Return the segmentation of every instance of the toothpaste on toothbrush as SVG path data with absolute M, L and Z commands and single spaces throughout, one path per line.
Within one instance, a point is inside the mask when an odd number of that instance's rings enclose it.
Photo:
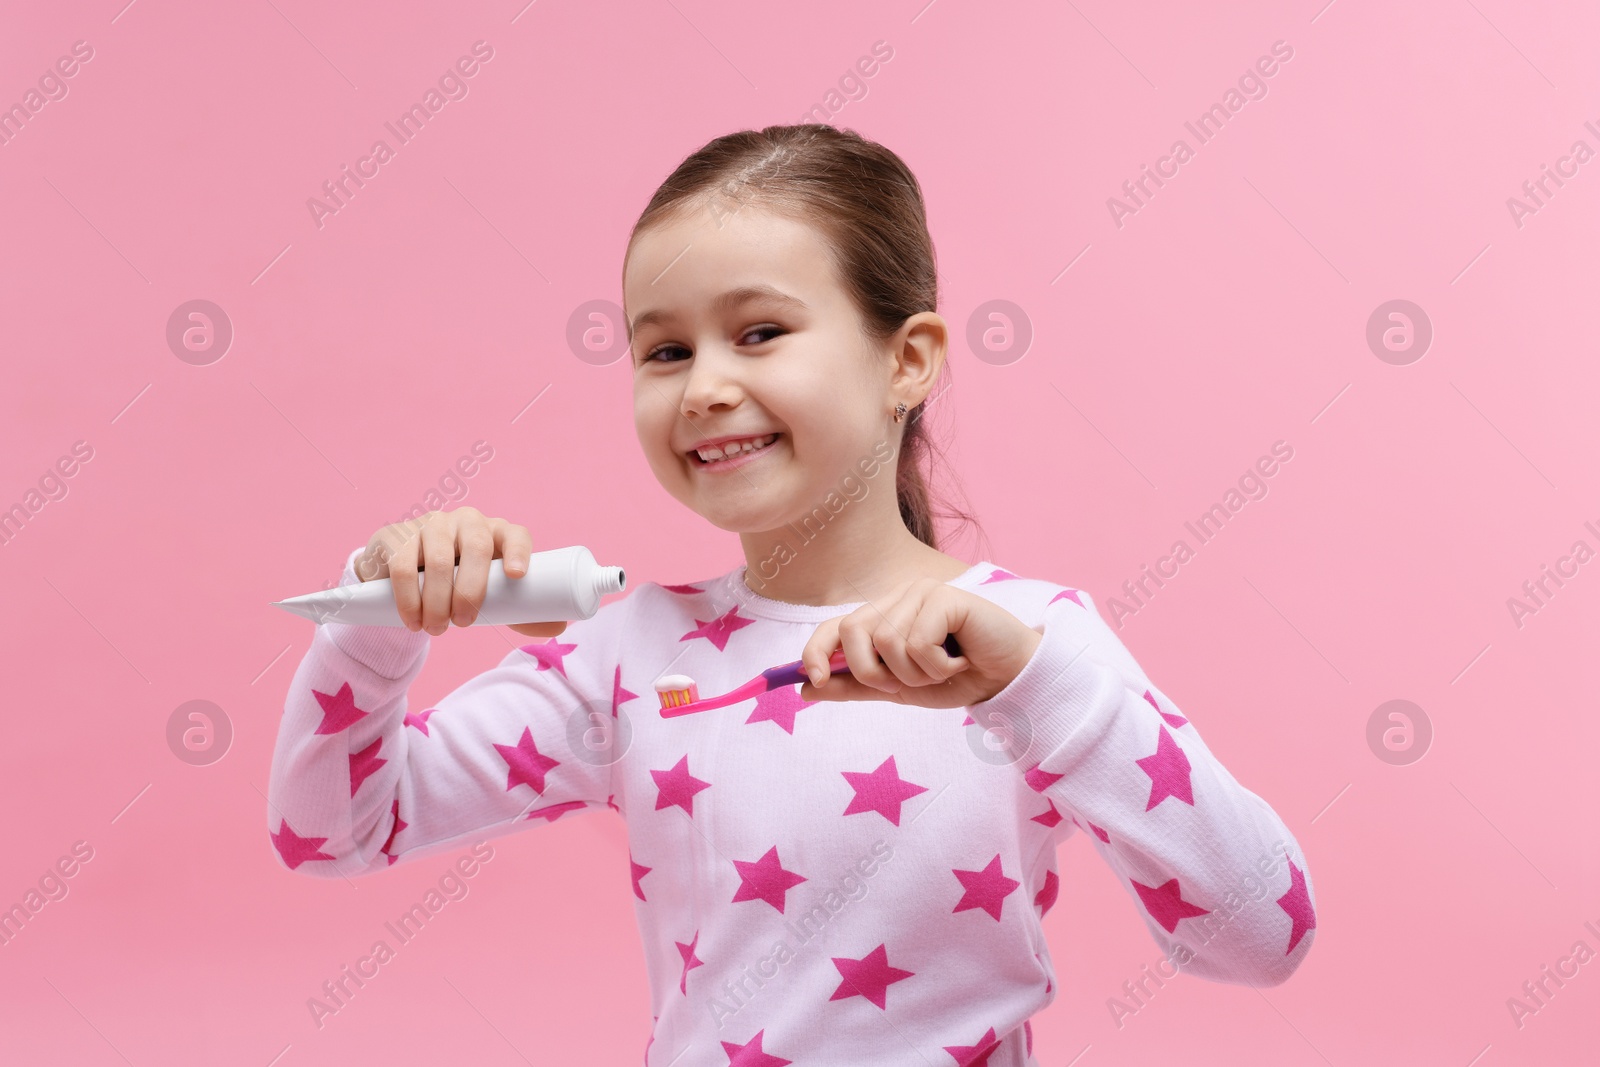
M 581 545 L 531 553 L 524 577 L 507 578 L 502 558 L 490 561 L 484 601 L 471 625 L 502 625 L 591 619 L 605 594 L 620 592 L 625 588 L 625 575 L 622 567 L 598 565 L 589 550 Z M 404 625 L 395 604 L 391 579 L 383 578 L 302 595 L 273 604 L 315 622 L 398 627 Z M 429 580 L 425 572 L 418 572 L 419 587 L 425 587 Z

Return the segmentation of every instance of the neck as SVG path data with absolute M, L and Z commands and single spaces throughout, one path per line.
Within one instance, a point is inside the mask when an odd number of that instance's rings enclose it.
M 739 534 L 746 559 L 745 585 L 766 598 L 797 604 L 819 606 L 875 600 L 905 582 L 925 575 L 947 580 L 967 571 L 969 565 L 921 542 L 904 526 L 896 500 L 887 493 L 851 502 L 834 514 L 823 508 L 775 530 Z

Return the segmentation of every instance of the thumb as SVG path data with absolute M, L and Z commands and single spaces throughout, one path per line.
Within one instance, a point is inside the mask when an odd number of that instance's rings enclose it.
M 552 638 L 560 635 L 567 627 L 568 623 L 564 621 L 552 622 L 517 624 L 508 624 L 509 629 L 526 636 L 542 638 Z

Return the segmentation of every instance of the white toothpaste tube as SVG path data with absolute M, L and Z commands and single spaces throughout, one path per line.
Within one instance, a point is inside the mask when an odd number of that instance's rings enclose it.
M 504 574 L 504 560 L 496 558 L 489 563 L 484 601 L 471 625 L 499 625 L 582 620 L 594 616 L 603 595 L 622 591 L 626 584 L 622 567 L 598 565 L 586 546 L 568 547 L 531 553 L 525 576 L 511 579 Z M 292 597 L 273 605 L 315 622 L 398 627 L 404 625 L 395 604 L 391 579 L 383 578 Z M 418 570 L 419 590 L 429 582 L 426 572 Z

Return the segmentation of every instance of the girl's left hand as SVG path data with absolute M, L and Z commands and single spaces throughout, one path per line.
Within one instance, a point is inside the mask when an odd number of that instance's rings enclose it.
M 886 597 L 819 624 L 800 656 L 807 674 L 823 683 L 803 682 L 798 695 L 804 700 L 878 700 L 931 708 L 965 707 L 987 700 L 1006 687 L 1032 658 L 1042 635 L 988 599 L 928 577 L 905 583 Z M 842 646 L 850 674 L 829 675 L 828 657 Z M 941 646 L 947 634 L 954 634 L 964 654 L 952 659 Z

